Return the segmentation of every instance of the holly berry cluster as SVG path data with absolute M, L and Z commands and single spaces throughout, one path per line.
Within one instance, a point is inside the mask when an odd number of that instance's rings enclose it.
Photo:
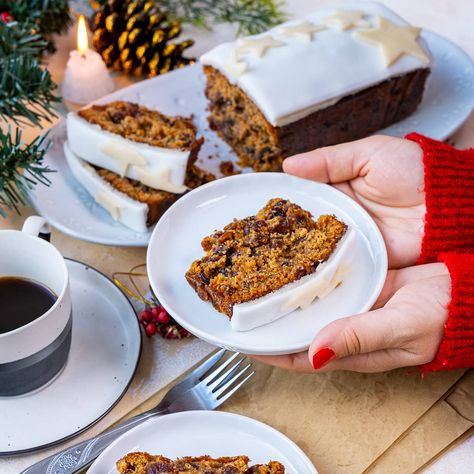
M 148 307 L 140 313 L 139 317 L 141 325 L 142 325 L 147 336 L 151 337 L 156 334 L 160 334 L 164 339 L 179 339 L 191 337 L 191 334 L 184 328 L 179 325 L 159 303 L 157 306 Z

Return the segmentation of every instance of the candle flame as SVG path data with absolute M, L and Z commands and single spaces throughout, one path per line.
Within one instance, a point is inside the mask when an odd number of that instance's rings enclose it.
M 79 16 L 77 31 L 77 48 L 79 52 L 83 55 L 87 52 L 88 48 L 88 37 L 85 19 L 83 14 Z

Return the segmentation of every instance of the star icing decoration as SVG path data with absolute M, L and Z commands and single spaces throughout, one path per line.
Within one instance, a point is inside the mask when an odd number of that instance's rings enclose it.
M 117 140 L 113 140 L 108 142 L 107 142 L 100 146 L 100 150 L 114 160 L 119 170 L 120 177 L 124 177 L 127 173 L 130 165 L 143 166 L 147 166 L 147 161 L 143 156 L 132 147 L 125 144 Z
M 109 212 L 114 220 L 118 220 L 120 217 L 122 208 L 113 195 L 104 190 L 100 190 L 96 196 L 95 201 Z
M 225 65 L 225 69 L 227 73 L 234 77 L 239 77 L 247 71 L 248 67 L 247 63 L 239 60 L 234 50 L 234 53 Z
M 430 62 L 430 58 L 420 45 L 418 41 L 419 34 L 421 29 L 416 27 L 397 25 L 382 17 L 376 17 L 376 27 L 370 29 L 353 32 L 353 36 L 365 42 L 375 45 L 381 50 L 386 67 L 388 67 L 405 54 L 416 58 L 426 65 Z
M 144 168 L 140 167 L 136 167 L 135 170 L 137 174 L 139 179 L 144 185 L 157 189 L 177 194 L 185 193 L 184 192 L 189 189 L 184 185 L 179 186 L 174 184 L 170 182 L 170 169 L 167 167 L 159 169 L 155 171 L 150 171 Z
M 336 10 L 335 13 L 323 19 L 321 22 L 322 23 L 327 26 L 333 28 L 343 31 L 355 27 L 369 27 L 370 25 L 368 21 L 363 19 L 366 14 L 365 12 L 358 10 Z
M 261 57 L 265 54 L 267 50 L 276 47 L 280 47 L 285 45 L 287 43 L 277 40 L 271 36 L 265 36 L 254 39 L 246 38 L 239 39 L 237 44 L 236 51 L 235 49 L 237 57 L 239 57 L 243 54 L 250 54 L 256 57 Z
M 281 37 L 296 37 L 303 40 L 308 42 L 312 41 L 314 33 L 318 32 L 325 29 L 327 27 L 320 25 L 316 25 L 306 21 L 296 25 L 290 26 L 285 26 L 280 28 L 278 34 Z

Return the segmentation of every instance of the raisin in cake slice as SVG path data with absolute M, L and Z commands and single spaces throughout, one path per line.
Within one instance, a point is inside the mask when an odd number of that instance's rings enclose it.
M 206 95 L 209 102 L 209 123 L 238 155 L 242 166 L 250 166 L 259 171 L 279 170 L 285 157 L 320 147 L 361 138 L 404 118 L 413 112 L 421 101 L 431 62 L 431 56 L 426 44 L 420 36 L 420 29 L 411 26 L 389 9 L 379 3 L 351 1 L 320 9 L 302 18 L 284 23 L 264 33 L 221 44 L 200 57 L 207 78 Z
M 133 103 L 122 101 L 116 101 L 101 105 L 93 105 L 78 112 L 69 112 L 67 119 L 67 131 L 70 150 L 80 158 L 95 166 L 109 170 L 121 176 L 138 181 L 151 188 L 176 194 L 184 193 L 187 189 L 185 182 L 186 171 L 196 158 L 203 140 L 196 137 L 196 130 L 191 117 L 172 117 Z
M 350 270 L 350 257 L 355 241 L 355 233 L 333 215 L 322 215 L 315 221 L 309 212 L 286 200 L 275 197 L 254 216 L 234 221 L 215 233 L 203 239 L 202 246 L 206 254 L 203 258 L 194 261 L 186 274 L 187 280 L 201 298 L 212 303 L 215 308 L 229 317 L 232 330 L 245 331 L 274 321 L 300 307 L 305 309 L 317 297 L 322 298 L 339 285 Z

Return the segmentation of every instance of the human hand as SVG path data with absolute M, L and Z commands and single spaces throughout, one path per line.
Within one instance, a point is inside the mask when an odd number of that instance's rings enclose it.
M 448 314 L 448 307 L 451 297 L 451 284 L 449 272 L 444 263 L 434 263 L 397 270 L 390 270 L 383 289 L 373 309 L 369 312 L 336 320 L 325 327 L 318 333 L 312 342 L 309 351 L 296 354 L 277 356 L 253 356 L 254 358 L 278 367 L 299 372 L 315 372 L 314 366 L 319 368 L 318 372 L 337 370 L 347 370 L 361 372 L 380 372 L 402 367 L 419 365 L 433 361 L 443 336 L 444 327 Z
M 283 168 L 286 173 L 308 179 L 332 184 L 363 206 L 374 219 L 381 231 L 386 243 L 390 268 L 401 268 L 415 264 L 420 254 L 425 210 L 423 154 L 420 146 L 411 140 L 379 135 L 348 143 L 317 149 L 310 152 L 289 157 L 283 162 Z

